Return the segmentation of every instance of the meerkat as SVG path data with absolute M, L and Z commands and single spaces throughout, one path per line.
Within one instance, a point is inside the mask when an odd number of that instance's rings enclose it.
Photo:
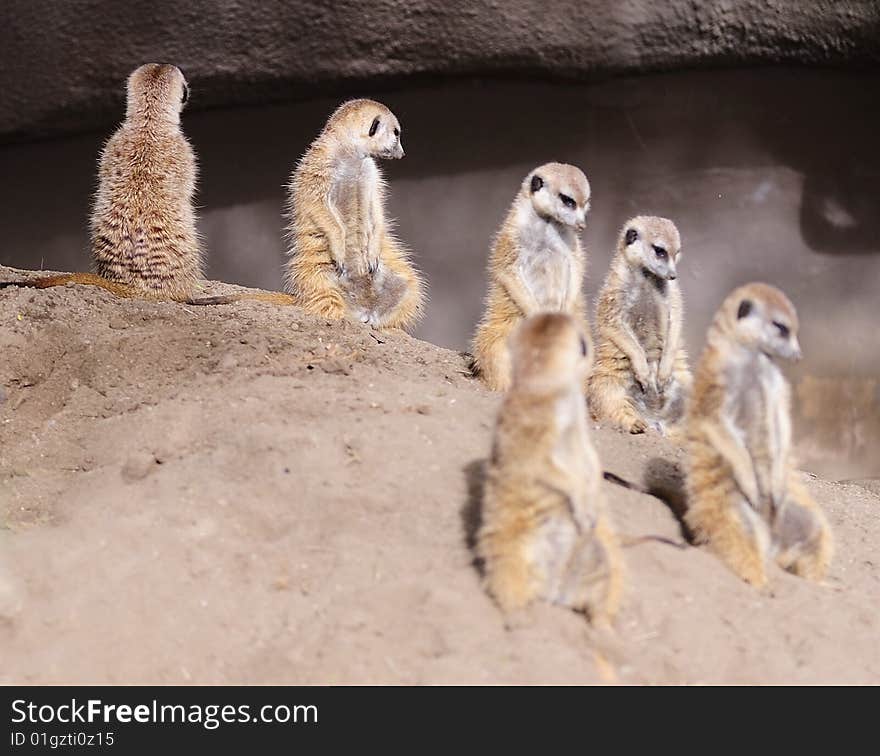
M 423 279 L 410 261 L 408 253 L 392 233 L 385 211 L 385 185 L 376 159 L 398 159 L 404 157 L 399 119 L 385 106 L 368 98 L 346 101 L 332 115 L 293 171 L 288 188 L 288 262 L 286 268 L 286 286 L 302 309 L 333 320 L 348 317 L 381 328 L 411 329 L 422 314 L 425 296 Z
M 563 313 L 542 313 L 524 320 L 511 337 L 512 383 L 499 412 L 487 474 L 477 552 L 484 565 L 485 587 L 506 614 L 522 608 L 538 598 L 585 612 L 593 622 L 608 623 L 618 608 L 623 582 L 621 548 L 610 523 L 600 490 L 602 471 L 589 435 L 583 385 L 592 361 L 590 338 L 577 319 Z
M 586 315 L 582 286 L 585 269 L 585 256 L 579 239 L 590 205 L 591 188 L 586 177 L 576 166 L 558 163 L 548 163 L 535 169 L 527 175 L 495 239 L 488 263 L 489 284 L 484 313 L 472 340 L 473 371 L 492 390 L 505 391 L 511 384 L 511 368 L 508 340 L 511 333 L 520 321 L 539 312 L 563 312 L 586 324 Z
M 99 163 L 99 183 L 90 220 L 91 252 L 94 274 L 75 273 L 40 278 L 29 281 L 4 282 L 4 286 L 27 286 L 41 289 L 71 283 L 98 286 L 118 296 L 181 301 L 188 301 L 202 275 L 202 254 L 197 233 L 193 203 L 197 174 L 196 157 L 180 126 L 180 114 L 189 97 L 189 87 L 180 69 L 170 64 L 146 64 L 136 69 L 127 80 L 127 106 L 125 120 L 104 147 Z
M 629 433 L 642 433 L 650 426 L 664 434 L 676 429 L 684 414 L 685 400 L 692 381 L 682 337 L 683 303 L 677 280 L 677 266 L 681 258 L 681 243 L 677 227 L 666 218 L 639 216 L 628 221 L 621 230 L 610 270 L 599 294 L 596 311 L 597 344 L 595 365 L 589 380 L 588 396 L 592 415 L 597 420 L 606 420 Z
M 687 414 L 687 480 L 688 508 L 684 519 L 698 540 L 703 541 L 739 576 L 756 587 L 766 584 L 768 563 L 772 558 L 783 568 L 803 577 L 821 580 L 830 562 L 833 547 L 831 533 L 823 513 L 798 480 L 791 457 L 790 388 L 775 360 L 798 360 L 801 354 L 798 338 L 798 315 L 788 298 L 777 288 L 761 283 L 752 283 L 734 290 L 724 301 L 708 330 L 706 347 L 699 362 Z

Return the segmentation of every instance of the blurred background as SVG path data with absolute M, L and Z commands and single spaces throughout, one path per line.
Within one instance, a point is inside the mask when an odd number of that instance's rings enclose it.
M 685 337 L 695 361 L 710 318 L 730 288 L 759 278 L 783 287 L 800 311 L 805 360 L 788 371 L 794 385 L 796 434 L 801 467 L 834 479 L 880 476 L 880 2 L 632 0 L 597 2 L 375 0 L 371 2 L 125 2 L 4 0 L 0 13 L 0 263 L 21 268 L 88 270 L 87 224 L 98 152 L 124 114 L 124 83 L 128 73 L 143 62 L 172 62 L 184 69 L 193 93 L 182 124 L 199 157 L 201 175 L 198 201 L 211 278 L 270 289 L 281 287 L 283 188 L 294 164 L 342 98 L 370 95 L 388 104 L 402 121 L 406 159 L 383 166 L 390 181 L 389 212 L 430 282 L 430 307 L 416 336 L 455 349 L 464 350 L 481 309 L 489 244 L 523 178 L 533 166 L 553 159 L 583 168 L 593 187 L 592 209 L 583 239 L 590 255 L 587 288 L 591 301 L 602 283 L 620 226 L 633 214 L 663 214 L 678 223 L 685 253 L 680 271 L 687 312 Z

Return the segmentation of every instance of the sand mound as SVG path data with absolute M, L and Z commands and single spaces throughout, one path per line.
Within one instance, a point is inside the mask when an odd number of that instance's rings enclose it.
M 880 682 L 880 565 L 880 498 L 865 486 L 808 479 L 807 486 L 826 509 L 837 539 L 837 557 L 826 584 L 816 586 L 776 570 L 766 592 L 742 584 L 706 551 L 651 542 L 626 549 L 630 587 L 615 635 L 594 632 L 581 617 L 553 607 L 538 606 L 509 628 L 480 587 L 469 546 L 477 520 L 481 472 L 499 399 L 467 377 L 464 357 L 401 334 L 378 334 L 349 323 L 330 323 L 259 302 L 208 308 L 120 300 L 88 287 L 0 291 L 0 668 L 0 682 L 135 683 L 777 682 Z M 682 453 L 658 437 L 630 437 L 600 428 L 594 435 L 606 468 L 629 479 L 676 490 Z M 606 490 L 618 528 L 625 535 L 657 534 L 680 541 L 679 523 L 663 501 L 607 483 Z M 212 283 L 207 294 L 235 288 Z

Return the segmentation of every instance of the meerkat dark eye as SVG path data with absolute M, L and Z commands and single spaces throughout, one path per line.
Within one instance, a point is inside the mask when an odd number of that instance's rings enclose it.
M 189 87 L 184 83 L 182 92 L 181 103 L 184 104 L 188 101 L 189 97 Z
M 657 245 L 652 245 L 653 251 L 654 249 L 655 254 L 658 259 L 664 260 L 668 259 L 668 253 L 666 249 L 661 246 Z
M 577 203 L 574 199 L 567 195 L 560 193 L 559 198 L 566 207 L 570 209 L 574 209 Z
M 397 127 L 396 126 L 393 130 L 394 135 L 397 137 L 401 136 L 400 135 L 400 129 Z
M 779 333 L 783 338 L 787 338 L 790 334 L 790 328 L 786 325 L 777 321 L 773 321 L 773 325 L 775 326 Z
M 633 228 L 631 228 L 626 231 L 625 238 L 625 242 L 627 246 L 632 244 L 639 238 L 637 230 Z
M 580 343 L 581 351 L 581 355 L 586 358 L 588 352 L 586 340 L 582 337 L 581 336 Z
M 376 133 L 380 124 L 380 118 L 376 117 L 373 121 L 370 128 L 369 132 L 369 136 L 371 137 L 375 136 Z
M 737 313 L 737 319 L 741 319 L 749 315 L 752 310 L 753 305 L 751 301 L 746 299 L 741 301 Z
M 530 189 L 532 193 L 539 191 L 543 186 L 543 181 L 541 177 L 537 175 L 534 175 L 531 180 Z

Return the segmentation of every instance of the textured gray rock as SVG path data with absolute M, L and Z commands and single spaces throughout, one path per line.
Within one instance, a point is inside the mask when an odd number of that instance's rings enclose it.
M 800 0 L 727 0 L 715 2 L 633 0 L 605 1 L 478 0 L 439 3 L 432 0 L 392 0 L 317 2 L 222 0 L 98 2 L 86 0 L 4 0 L 0 24 L 0 141 L 30 138 L 97 126 L 119 117 L 125 75 L 140 63 L 161 60 L 180 64 L 195 87 L 194 108 L 297 99 L 318 94 L 337 94 L 368 82 L 373 90 L 413 77 L 528 74 L 577 79 L 603 74 L 696 66 L 790 62 L 829 65 L 876 65 L 880 60 L 880 4 L 875 0 L 838 1 Z

